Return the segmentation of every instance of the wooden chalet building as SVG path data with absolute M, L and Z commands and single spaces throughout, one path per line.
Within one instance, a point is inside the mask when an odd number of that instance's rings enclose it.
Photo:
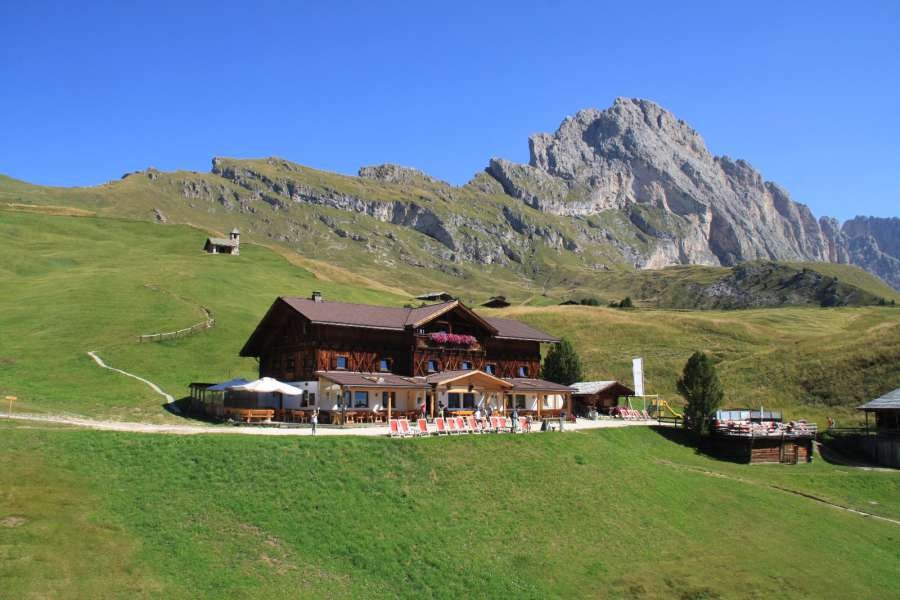
M 558 343 L 558 339 L 523 323 L 508 319 L 482 317 L 457 300 L 413 308 L 398 308 L 325 301 L 317 291 L 310 298 L 278 297 L 241 350 L 240 356 L 259 358 L 259 375 L 286 381 L 318 381 L 319 397 L 316 404 L 324 411 L 336 410 L 338 406 L 371 411 L 385 410 L 388 406 L 397 411 L 412 411 L 424 402 L 432 415 L 440 404 L 453 411 L 492 406 L 502 410 L 514 407 L 523 411 L 571 412 L 571 388 L 540 380 L 541 343 Z

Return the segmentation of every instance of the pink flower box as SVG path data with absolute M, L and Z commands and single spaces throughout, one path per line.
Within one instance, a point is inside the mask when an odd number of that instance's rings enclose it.
M 477 344 L 477 340 L 474 336 L 462 334 L 456 334 L 445 332 L 434 332 L 429 335 L 429 338 L 432 343 L 443 345 L 463 346 L 470 347 Z

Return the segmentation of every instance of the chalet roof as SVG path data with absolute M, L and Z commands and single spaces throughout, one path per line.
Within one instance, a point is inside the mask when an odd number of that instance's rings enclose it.
M 511 319 L 487 318 L 481 316 L 457 300 L 413 308 L 402 308 L 329 301 L 319 301 L 297 297 L 280 297 L 271 307 L 241 351 L 241 356 L 258 356 L 258 345 L 261 341 L 266 322 L 278 312 L 278 308 L 286 305 L 301 314 L 312 323 L 329 325 L 398 331 L 419 327 L 443 314 L 456 309 L 463 311 L 492 335 L 502 339 L 522 340 L 542 342 L 558 342 L 558 339 L 525 324 Z
M 348 387 L 390 387 L 420 389 L 430 389 L 424 378 L 408 377 L 382 372 L 375 373 L 339 371 L 318 371 L 317 375 L 340 385 Z
M 475 370 L 466 370 L 444 371 L 427 375 L 424 380 L 431 384 L 439 385 L 448 384 L 458 380 L 473 377 L 490 380 L 494 382 L 501 387 L 507 388 L 511 386 L 511 381 L 500 378 L 480 370 Z
M 880 397 L 858 407 L 858 409 L 867 411 L 890 410 L 900 410 L 900 387 Z
M 207 238 L 207 243 L 213 245 L 218 246 L 237 247 L 237 241 L 231 239 L 212 237 Z
M 513 384 L 513 391 L 539 391 L 562 392 L 573 392 L 571 387 L 556 383 L 540 379 L 530 378 L 506 378 L 505 380 Z
M 485 320 L 498 330 L 497 337 L 507 339 L 513 339 L 551 343 L 560 342 L 559 338 L 554 337 L 547 334 L 520 321 L 512 319 L 489 317 L 485 317 Z
M 431 292 L 427 292 L 420 295 L 416 296 L 416 299 L 426 300 L 431 299 L 435 299 L 452 300 L 453 296 L 447 292 L 441 291 L 433 291 Z
M 616 386 L 620 386 L 634 393 L 631 389 L 617 381 L 613 380 L 607 380 L 605 381 L 590 381 L 574 383 L 571 387 L 575 390 L 574 393 L 580 395 L 588 395 L 593 394 L 612 388 Z

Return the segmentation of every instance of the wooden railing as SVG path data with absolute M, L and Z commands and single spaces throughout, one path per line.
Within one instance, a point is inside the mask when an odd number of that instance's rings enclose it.
M 215 320 L 210 311 L 205 307 L 201 307 L 207 317 L 205 321 L 193 325 L 189 327 L 174 331 L 140 335 L 138 337 L 138 343 L 149 342 L 157 342 L 165 340 L 188 336 L 200 331 L 209 329 L 215 325 Z

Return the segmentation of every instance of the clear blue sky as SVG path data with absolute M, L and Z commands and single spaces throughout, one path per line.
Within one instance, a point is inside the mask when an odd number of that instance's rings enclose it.
M 607 108 L 616 96 L 643 97 L 658 102 L 697 128 L 713 153 L 744 158 L 820 215 L 848 218 L 858 214 L 900 217 L 900 4 L 896 2 L 670 2 L 534 2 L 347 3 L 255 2 L 39 2 L 2 2 L 0 12 L 0 172 L 36 183 L 67 185 L 100 183 L 141 168 L 208 170 L 211 156 L 279 156 L 318 168 L 354 174 L 360 165 L 393 162 L 414 166 L 454 183 L 464 183 L 494 155 L 526 162 L 528 134 L 554 130 L 564 117 L 584 107 Z

